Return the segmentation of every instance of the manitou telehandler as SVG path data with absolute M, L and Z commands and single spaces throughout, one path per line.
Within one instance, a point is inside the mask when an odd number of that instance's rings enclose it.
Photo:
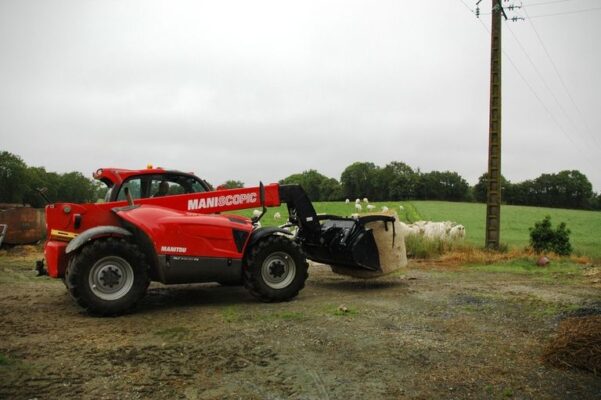
M 47 237 L 44 250 L 47 272 L 51 277 L 63 279 L 72 297 L 90 313 L 100 315 L 117 315 L 128 311 L 143 297 L 151 280 L 171 284 L 202 282 L 219 282 L 225 284 L 243 284 L 255 297 L 268 302 L 292 299 L 304 287 L 308 269 L 307 259 L 341 267 L 377 271 L 381 269 L 377 246 L 372 233 L 364 224 L 376 221 L 394 226 L 394 216 L 378 215 L 352 218 L 317 214 L 303 189 L 297 185 L 261 184 L 257 187 L 214 191 L 206 182 L 192 174 L 149 167 L 141 170 L 106 168 L 97 170 L 92 176 L 108 185 L 105 202 L 92 204 L 57 203 L 46 206 Z M 260 227 L 259 221 L 268 207 L 288 204 L 289 222 L 283 227 Z M 250 208 L 262 208 L 261 214 L 250 219 L 226 212 Z

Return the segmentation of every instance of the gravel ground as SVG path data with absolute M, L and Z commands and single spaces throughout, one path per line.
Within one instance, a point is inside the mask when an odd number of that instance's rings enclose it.
M 414 263 L 402 274 L 366 282 L 336 275 L 323 265 L 312 265 L 306 287 L 297 298 L 287 303 L 265 304 L 257 302 L 242 287 L 223 287 L 216 284 L 165 286 L 154 283 L 134 314 L 112 318 L 97 318 L 86 315 L 72 302 L 60 280 L 34 277 L 31 267 L 39 252 L 19 255 L 0 254 L 0 399 L 148 399 L 415 399 L 448 398 L 585 399 L 601 398 L 601 379 L 585 371 L 555 369 L 542 363 L 541 354 L 561 319 L 601 301 L 599 286 L 584 275 L 531 275 L 476 270 L 465 267 L 448 268 Z

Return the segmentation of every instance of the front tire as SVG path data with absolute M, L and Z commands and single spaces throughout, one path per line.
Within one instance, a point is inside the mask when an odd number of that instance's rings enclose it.
M 105 316 L 122 314 L 130 310 L 145 295 L 149 282 L 148 273 L 149 269 L 143 254 L 136 245 L 119 238 L 98 239 L 86 246 L 77 254 L 69 264 L 67 278 L 67 285 L 70 293 L 76 302 L 90 313 Z
M 246 268 L 244 272 L 244 285 L 252 295 L 264 302 L 285 301 L 294 298 L 304 286 L 308 275 L 308 264 L 304 255 L 298 244 L 283 235 L 271 235 L 255 244 L 246 258 Z

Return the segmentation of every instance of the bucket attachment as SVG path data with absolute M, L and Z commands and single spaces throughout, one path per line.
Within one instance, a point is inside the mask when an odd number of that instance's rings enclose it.
M 299 185 L 280 185 L 279 192 L 281 201 L 288 205 L 289 223 L 298 227 L 296 239 L 310 260 L 330 265 L 335 273 L 364 278 L 375 278 L 397 270 L 407 265 L 403 233 L 397 217 L 392 213 L 367 214 L 359 217 L 344 217 L 332 215 L 317 215 L 313 206 L 307 195 Z
M 373 278 L 385 275 L 407 265 L 404 241 L 399 224 L 394 215 L 384 214 L 377 214 L 353 218 L 347 218 L 329 215 L 317 216 L 321 223 L 321 237 L 319 245 L 315 244 L 304 243 L 303 247 L 309 259 L 330 265 L 335 273 L 363 278 Z

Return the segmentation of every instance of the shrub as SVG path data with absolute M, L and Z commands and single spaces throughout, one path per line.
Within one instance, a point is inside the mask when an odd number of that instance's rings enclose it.
M 541 221 L 535 222 L 535 226 L 530 228 L 530 244 L 535 252 L 539 253 L 547 251 L 551 251 L 559 255 L 565 256 L 570 255 L 572 251 L 572 247 L 569 240 L 570 230 L 566 228 L 566 224 L 562 221 L 554 231 L 551 222 L 551 216 L 547 216 Z

